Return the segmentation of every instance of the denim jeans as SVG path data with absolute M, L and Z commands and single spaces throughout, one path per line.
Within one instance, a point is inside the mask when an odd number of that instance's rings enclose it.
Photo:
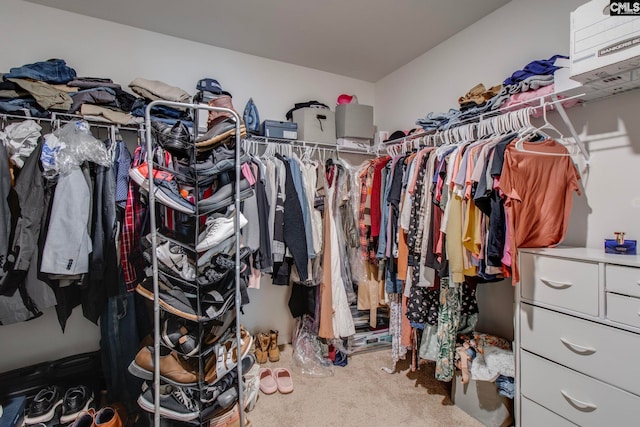
M 60 59 L 52 59 L 50 60 L 24 65 L 20 67 L 11 68 L 9 73 L 4 75 L 4 79 L 15 78 L 26 78 L 56 84 L 64 84 L 76 78 L 76 70 L 67 66 L 65 61 Z
M 14 99 L 0 99 L 0 112 L 19 115 L 22 115 L 39 118 L 46 118 L 50 116 L 50 113 L 42 110 L 33 98 L 16 98 Z
M 101 350 L 103 370 L 106 378 L 109 402 L 121 401 L 129 411 L 134 411 L 137 407 L 136 402 L 143 380 L 137 378 L 130 374 L 127 369 L 131 361 L 135 358 L 140 340 L 139 335 L 139 324 L 136 314 L 136 294 L 132 292 L 127 292 L 123 290 L 120 295 L 109 298 L 100 320 L 101 336 Z
M 179 119 L 189 117 L 186 113 L 168 106 L 161 105 L 157 105 L 151 108 L 151 115 L 167 119 Z M 136 101 L 133 106 L 131 112 L 132 116 L 144 117 L 147 104 L 139 101 Z

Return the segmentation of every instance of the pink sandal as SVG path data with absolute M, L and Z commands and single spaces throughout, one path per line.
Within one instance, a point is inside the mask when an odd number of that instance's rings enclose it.
M 280 393 L 285 394 L 291 393 L 293 390 L 293 384 L 292 380 L 291 373 L 288 369 L 284 368 L 277 368 L 272 371 L 273 377 L 277 385 L 277 389 Z
M 265 394 L 269 395 L 274 393 L 279 390 L 275 380 L 271 369 L 267 368 L 260 368 L 259 373 L 260 390 Z

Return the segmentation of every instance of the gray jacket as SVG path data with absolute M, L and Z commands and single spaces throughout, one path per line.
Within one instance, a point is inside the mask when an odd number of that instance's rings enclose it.
M 41 272 L 59 275 L 72 275 L 85 274 L 89 272 L 89 256 L 92 251 L 92 243 L 88 231 L 91 212 L 91 192 L 83 173 L 79 167 L 74 167 L 68 174 L 60 176 L 54 194 L 46 240 L 44 245 L 41 262 Z

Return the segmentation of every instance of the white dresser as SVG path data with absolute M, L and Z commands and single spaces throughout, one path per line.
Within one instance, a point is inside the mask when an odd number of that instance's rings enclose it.
M 516 291 L 516 416 L 518 425 L 523 427 L 584 426 L 640 426 L 640 256 L 603 254 L 603 250 L 561 247 L 545 249 L 520 249 L 521 282 Z

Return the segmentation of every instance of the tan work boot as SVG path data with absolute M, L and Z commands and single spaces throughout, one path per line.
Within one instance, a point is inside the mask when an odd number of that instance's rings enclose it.
M 269 339 L 268 357 L 271 362 L 276 362 L 280 360 L 280 353 L 278 345 L 278 330 L 270 330 Z
M 264 333 L 258 333 L 256 337 L 255 350 L 255 355 L 257 364 L 263 364 L 267 362 L 267 357 L 270 341 L 270 339 L 268 335 Z

